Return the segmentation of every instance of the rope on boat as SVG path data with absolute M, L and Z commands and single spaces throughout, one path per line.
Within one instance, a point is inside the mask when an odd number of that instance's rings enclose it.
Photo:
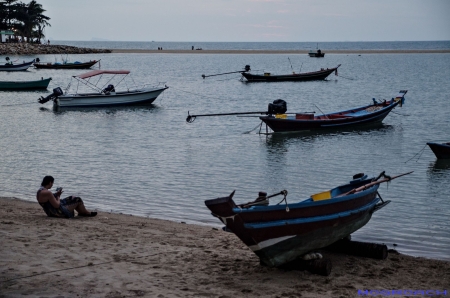
M 417 163 L 423 153 L 426 147 L 427 147 L 427 143 L 422 149 L 411 158 L 404 162 L 406 163 L 413 159 L 414 158 L 419 154 L 420 154 L 416 161 Z
M 262 123 L 259 123 L 256 127 L 249 131 L 243 132 L 243 134 L 249 134 L 254 131 L 259 127 L 262 126 L 263 121 L 260 122 Z
M 289 212 L 290 211 L 288 206 L 287 199 L 287 194 L 288 194 L 287 190 L 284 190 L 279 193 L 271 196 L 280 195 L 278 194 L 283 194 L 284 196 L 284 197 L 277 205 L 281 204 L 284 200 L 286 207 L 286 212 Z

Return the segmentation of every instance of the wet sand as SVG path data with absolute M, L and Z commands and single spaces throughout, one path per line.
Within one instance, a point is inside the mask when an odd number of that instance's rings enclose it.
M 277 269 L 264 267 L 259 264 L 259 259 L 234 235 L 213 227 L 187 224 L 128 215 L 99 212 L 98 217 L 88 218 L 60 219 L 47 217 L 37 202 L 31 202 L 13 198 L 0 198 L 1 205 L 0 212 L 0 297 L 118 297 L 312 297 L 361 297 L 357 291 L 380 291 L 384 290 L 409 291 L 423 290 L 433 294 L 447 290 L 446 296 L 450 296 L 450 262 L 405 256 L 392 250 L 386 260 L 377 260 L 327 252 L 322 252 L 324 256 L 332 261 L 333 267 L 330 276 L 315 275 L 307 271 Z M 403 291 L 403 296 L 418 296 Z M 84 201 L 89 208 L 89 199 Z

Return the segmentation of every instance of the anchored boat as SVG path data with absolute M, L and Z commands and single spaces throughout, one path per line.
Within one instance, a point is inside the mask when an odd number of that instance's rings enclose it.
M 257 114 L 266 116 L 258 116 L 266 126 L 266 133 L 269 133 L 269 128 L 276 133 L 298 132 L 307 131 L 318 131 L 330 129 L 338 129 L 357 128 L 368 125 L 379 123 L 397 106 L 402 106 L 404 102 L 407 90 L 400 90 L 399 94 L 394 98 L 389 101 L 378 101 L 374 99 L 372 104 L 347 110 L 335 112 L 327 114 L 315 115 L 315 112 L 292 113 L 286 113 L 287 109 L 287 104 L 284 100 L 278 99 L 270 104 L 267 111 L 253 112 L 228 113 L 216 114 L 190 115 L 188 111 L 187 122 L 192 123 L 197 117 L 206 116 L 243 115 Z
M 63 92 L 60 87 L 54 89 L 52 94 L 46 97 L 42 97 L 37 101 L 42 104 L 47 102 L 53 99 L 54 107 L 104 107 L 143 104 L 150 104 L 165 90 L 169 88 L 165 85 L 162 87 L 150 87 L 144 86 L 140 88 L 128 89 L 121 90 L 116 91 L 116 87 L 121 83 L 130 72 L 127 70 L 94 70 L 71 78 L 95 91 L 90 93 L 73 93 Z M 113 78 L 108 78 L 107 83 L 103 86 L 98 86 L 102 75 L 114 76 L 118 75 L 122 77 L 116 86 L 109 84 Z M 97 77 L 95 84 L 90 82 L 92 77 Z M 72 81 L 66 89 L 69 90 Z
M 49 83 L 52 78 L 45 79 L 41 78 L 41 80 L 29 81 L 0 81 L 0 90 L 30 90 L 43 89 L 47 89 Z
M 444 143 L 440 143 L 428 142 L 427 144 L 433 152 L 438 159 L 450 159 L 450 142 Z
M 33 59 L 32 61 L 28 62 L 23 61 L 23 63 L 14 64 L 10 59 L 11 58 L 7 57 L 5 59 L 7 62 L 4 64 L 0 64 L 0 71 L 24 71 L 26 70 L 33 64 L 35 60 Z
M 338 66 L 331 68 L 321 68 L 320 70 L 311 72 L 295 73 L 293 70 L 292 74 L 283 74 L 277 75 L 269 72 L 265 72 L 262 74 L 254 74 L 250 73 L 251 70 L 250 65 L 246 65 L 243 70 L 239 71 L 230 72 L 211 75 L 202 75 L 203 78 L 227 74 L 237 73 L 241 73 L 242 78 L 240 79 L 245 78 L 247 82 L 271 82 L 294 81 L 303 81 L 324 80 L 331 74 L 334 72 L 337 76 L 337 70 L 341 65 L 340 63 Z
M 401 90 L 397 96 L 389 101 L 378 102 L 373 98 L 373 104 L 342 111 L 319 115 L 315 115 L 311 113 L 297 113 L 290 115 L 284 113 L 280 114 L 273 114 L 259 117 L 263 122 L 275 132 L 289 132 L 310 131 L 356 127 L 370 124 L 381 123 L 386 116 L 396 107 L 403 104 L 405 99 L 404 97 L 408 90 Z
M 69 62 L 66 60 L 61 63 L 57 62 L 52 63 L 50 62 L 40 62 L 40 58 L 36 58 L 36 63 L 33 63 L 34 67 L 40 69 L 87 69 L 91 68 L 95 64 L 100 62 L 100 58 L 99 60 L 94 60 L 86 62 L 81 62 L 77 61 L 73 62 Z

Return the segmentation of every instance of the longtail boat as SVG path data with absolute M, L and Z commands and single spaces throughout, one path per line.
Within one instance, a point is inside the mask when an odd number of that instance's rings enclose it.
M 354 176 L 352 181 L 348 183 L 323 192 L 317 193 L 302 201 L 293 203 L 287 203 L 287 190 L 269 196 L 264 192 L 260 192 L 256 200 L 242 204 L 236 204 L 233 199 L 234 191 L 228 196 L 204 201 L 207 208 L 225 225 L 224 229 L 233 233 L 259 257 L 262 264 L 272 267 L 277 267 L 292 261 L 308 253 L 330 245 L 339 240 L 347 237 L 367 224 L 371 218 L 373 213 L 387 205 L 391 201 L 384 201 L 378 192 L 379 184 L 407 174 L 411 172 L 392 177 L 387 176 L 383 171 L 377 178 L 369 178 L 361 173 Z M 270 204 L 270 198 L 278 195 L 282 195 L 283 199 L 277 204 Z
M 317 71 L 311 72 L 297 73 L 293 72 L 292 74 L 278 75 L 274 75 L 270 73 L 258 74 L 252 74 L 248 72 L 242 72 L 242 76 L 249 82 L 265 82 L 288 81 L 304 81 L 321 80 L 325 80 L 333 71 L 337 76 L 337 69 L 342 65 L 340 64 L 333 68 L 323 68 Z
M 325 52 L 324 54 L 319 48 L 317 51 L 311 51 L 308 53 L 309 57 L 316 57 L 318 58 L 323 57 L 325 56 Z
M 450 142 L 444 143 L 440 143 L 428 142 L 427 144 L 433 152 L 438 159 L 450 159 Z
M 292 132 L 311 131 L 331 129 L 340 129 L 378 123 L 381 123 L 386 116 L 396 107 L 403 104 L 405 99 L 404 97 L 408 90 L 401 90 L 397 96 L 389 101 L 378 102 L 373 98 L 373 104 L 342 111 L 319 115 L 315 115 L 311 113 L 296 113 L 292 116 L 285 113 L 279 114 L 271 114 L 259 117 L 266 125 L 275 132 Z
M 318 131 L 334 129 L 360 128 L 379 123 L 396 107 L 404 103 L 407 90 L 400 90 L 398 95 L 390 100 L 378 101 L 374 98 L 372 104 L 347 110 L 325 114 L 315 115 L 315 112 L 287 113 L 287 104 L 283 99 L 278 99 L 268 105 L 268 111 L 212 114 L 192 115 L 188 114 L 186 121 L 190 123 L 194 122 L 197 117 L 206 116 L 243 115 L 257 114 L 265 116 L 258 116 L 266 126 L 266 133 L 269 133 L 269 128 L 275 133 Z
M 94 60 L 86 62 L 78 62 L 80 61 L 71 62 L 63 61 L 62 63 L 56 62 L 53 63 L 49 62 L 40 62 L 39 57 L 37 60 L 36 58 L 36 63 L 33 63 L 34 67 L 40 69 L 88 69 L 90 68 L 97 63 L 99 63 L 100 59 L 98 60 Z
M 340 64 L 335 67 L 331 68 L 322 68 L 317 71 L 309 72 L 297 73 L 293 71 L 292 74 L 283 74 L 277 75 L 269 72 L 265 72 L 262 74 L 254 74 L 250 73 L 251 70 L 250 65 L 246 65 L 243 70 L 223 73 L 210 75 L 202 75 L 203 78 L 227 74 L 238 73 L 242 74 L 241 81 L 244 77 L 247 82 L 271 82 L 294 81 L 303 81 L 324 80 L 331 74 L 334 72 L 338 76 L 337 69 L 342 65 Z
M 49 83 L 52 78 L 49 78 L 45 79 L 41 78 L 41 80 L 29 81 L 0 81 L 0 90 L 30 90 L 43 89 L 47 89 Z
M 24 71 L 28 69 L 34 62 L 35 60 L 33 59 L 32 61 L 28 62 L 23 61 L 23 63 L 14 64 L 12 61 L 10 61 L 9 57 L 4 58 L 6 59 L 7 63 L 3 64 L 0 64 L 0 71 Z

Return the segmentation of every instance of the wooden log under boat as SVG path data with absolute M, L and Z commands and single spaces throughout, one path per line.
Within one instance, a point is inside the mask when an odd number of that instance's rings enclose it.
M 338 241 L 324 249 L 335 252 L 348 254 L 356 256 L 364 257 L 383 260 L 387 258 L 388 254 L 387 246 L 383 244 L 369 243 L 364 242 L 354 241 L 344 239 L 339 241 Z
M 325 276 L 329 276 L 331 272 L 332 268 L 332 264 L 331 260 L 325 258 L 309 260 L 305 260 L 300 258 L 285 264 L 278 268 L 285 270 L 302 270 L 300 271 L 306 270 L 314 274 Z M 261 263 L 263 265 L 265 264 Z

